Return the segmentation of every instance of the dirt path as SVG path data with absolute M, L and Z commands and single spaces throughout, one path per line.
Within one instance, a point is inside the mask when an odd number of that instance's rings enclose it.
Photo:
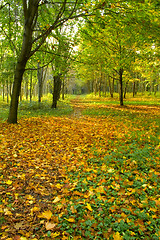
M 79 97 L 78 95 L 75 99 L 71 100 L 71 106 L 73 107 L 73 111 L 71 115 L 71 117 L 76 118 L 81 118 L 82 116 L 82 110 L 79 106 Z

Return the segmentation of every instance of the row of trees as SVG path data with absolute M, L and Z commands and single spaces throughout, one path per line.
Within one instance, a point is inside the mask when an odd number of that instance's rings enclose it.
M 99 16 L 91 16 L 80 29 L 80 44 L 78 58 L 81 63 L 77 65 L 77 71 L 80 78 L 87 82 L 90 91 L 99 91 L 99 97 L 102 90 L 105 94 L 108 87 L 112 98 L 115 87 L 118 85 L 119 93 L 120 105 L 123 105 L 123 99 L 126 95 L 127 90 L 133 91 L 133 96 L 136 94 L 137 90 L 143 91 L 147 90 L 147 91 L 156 93 L 160 86 L 159 57 L 159 40 L 160 40 L 158 32 L 159 13 L 159 5 L 155 5 L 152 1 L 148 7 L 146 12 L 146 5 L 142 8 L 138 8 L 135 13 L 130 4 L 125 2 L 121 3 L 122 4 L 116 2 L 111 4 L 111 9 L 113 9 L 113 14 L 109 15 L 108 16 L 106 8 Z
M 1 10 L 0 20 L 1 43 L 2 42 L 1 50 L 2 48 L 1 57 L 1 68 L 5 70 L 6 74 L 10 75 L 13 74 L 14 76 L 10 108 L 8 119 L 9 123 L 17 123 L 17 116 L 18 104 L 24 72 L 27 71 L 38 70 L 39 94 L 39 100 L 41 97 L 41 88 L 43 79 L 46 71 L 45 67 L 50 64 L 53 74 L 54 84 L 56 85 L 55 90 L 59 85 L 60 75 L 64 75 L 67 68 L 67 64 L 70 53 L 69 47 L 72 43 L 69 33 L 74 23 L 74 19 L 78 19 L 86 14 L 83 9 L 84 1 L 69 1 L 63 0 L 57 1 L 51 0 L 47 1 L 37 0 L 25 0 L 21 1 L 13 0 L 1 1 L 0 12 Z M 13 67 L 9 64 L 8 59 L 10 56 Z M 59 95 L 56 90 L 56 100 Z M 52 106 L 56 105 L 54 101 Z M 4 63 L 9 65 L 3 66 Z M 67 26 L 67 33 L 65 30 Z M 6 61 L 3 60 L 5 57 Z M 53 101 L 55 100 L 55 95 Z
M 23 79 L 23 89 L 25 89 L 26 98 L 30 97 L 31 101 L 34 87 L 38 85 L 38 100 L 41 101 L 43 83 L 46 78 L 48 82 L 48 91 L 52 92 L 53 96 L 53 102 L 52 107 L 56 107 L 57 101 L 59 97 L 61 88 L 64 96 L 66 82 L 69 73 L 77 73 L 75 86 L 87 84 L 91 92 L 94 88 L 95 94 L 98 90 L 100 95 L 102 90 L 106 91 L 108 85 L 112 96 L 118 78 L 120 93 L 120 104 L 123 105 L 123 95 L 131 78 L 135 87 L 137 82 L 147 82 L 158 84 L 159 74 L 158 70 L 159 38 L 158 32 L 159 16 L 159 8 L 160 4 L 158 0 L 146 1 L 116 1 L 110 0 L 106 1 L 100 0 L 93 1 L 87 0 L 62 0 L 58 1 L 54 0 L 24 0 L 20 2 L 17 0 L 2 0 L 0 7 L 0 31 L 1 35 L 0 48 L 0 81 L 3 89 L 7 88 L 8 97 L 11 93 L 10 109 L 8 119 L 8 123 L 16 123 L 19 98 L 22 92 L 21 89 Z M 74 53 L 73 49 L 76 43 L 78 44 L 78 54 Z

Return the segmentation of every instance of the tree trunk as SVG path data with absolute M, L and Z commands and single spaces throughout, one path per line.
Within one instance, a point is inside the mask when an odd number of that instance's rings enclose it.
M 58 101 L 60 97 L 61 85 L 61 81 L 60 74 L 56 76 L 54 76 L 54 83 L 53 96 L 53 100 L 51 108 L 57 108 L 57 101 Z
M 111 82 L 109 75 L 108 78 L 109 86 L 109 90 L 111 98 L 113 98 L 114 88 L 114 76 L 113 74 L 113 79 Z
M 96 97 L 97 91 L 97 86 L 98 82 L 97 84 L 97 77 L 95 80 L 94 93 Z
M 28 87 L 28 75 L 26 78 L 25 88 L 26 100 L 28 100 L 28 94 L 29 96 L 28 92 L 29 94 Z
M 2 92 L 3 97 L 3 101 L 5 101 L 5 85 L 3 83 L 3 94 Z
M 30 81 L 30 103 L 32 100 L 32 72 L 31 70 Z
M 38 102 L 40 103 L 41 102 L 42 94 L 43 80 L 43 68 L 40 68 L 40 65 L 38 61 L 38 68 L 37 72 L 38 82 Z
M 63 76 L 62 85 L 62 100 L 64 100 L 64 93 L 65 81 L 64 77 Z
M 121 106 L 125 105 L 123 103 L 123 78 L 122 80 L 123 72 L 123 68 L 120 68 L 119 73 L 119 86 L 120 84 L 119 88 L 119 92 L 120 106 Z
M 126 98 L 126 96 L 128 84 L 129 81 L 127 81 L 125 86 L 124 93 L 124 98 Z
M 9 113 L 8 120 L 9 123 L 17 123 L 17 122 L 18 102 L 20 93 L 23 76 L 27 62 L 30 57 L 32 45 L 32 37 L 34 25 L 36 24 L 38 9 L 38 1 L 33 1 L 32 4 L 32 8 L 27 8 L 27 5 L 24 4 L 24 18 L 25 16 L 24 23 L 24 30 L 22 47 L 18 59 L 16 66 L 13 85 L 12 94 L 11 100 Z
M 135 95 L 135 80 L 133 83 L 133 98 Z
M 101 69 L 100 75 L 98 89 L 99 93 L 99 97 L 101 97 L 101 90 L 102 82 L 103 74 Z
M 6 84 L 7 96 L 7 103 L 9 103 L 9 89 L 8 80 L 7 78 Z
M 21 87 L 22 80 L 25 69 L 26 62 L 25 59 L 22 59 L 22 61 L 18 61 L 15 72 L 15 76 L 14 81 L 12 95 L 11 99 L 10 108 L 8 119 L 8 122 L 11 123 L 17 123 L 17 117 L 18 107 L 18 103 Z

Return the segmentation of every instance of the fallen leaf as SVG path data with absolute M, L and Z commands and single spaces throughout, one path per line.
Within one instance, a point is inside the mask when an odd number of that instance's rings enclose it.
M 54 203 L 56 203 L 60 201 L 62 199 L 60 197 L 56 197 L 53 202 Z
M 48 220 L 51 218 L 52 214 L 53 213 L 49 210 L 47 211 L 42 212 L 40 215 L 37 216 L 40 218 L 46 218 Z
M 90 204 L 88 202 L 86 208 L 91 211 L 93 211 L 93 210 Z
M 53 230 L 51 229 L 55 228 L 56 224 L 48 222 L 46 222 L 45 225 L 46 230 Z
M 71 218 L 68 219 L 64 218 L 69 222 L 75 222 L 75 219 L 71 217 Z
M 7 182 L 6 180 L 6 184 L 11 185 L 12 183 L 11 179 L 10 181 L 9 179 Z

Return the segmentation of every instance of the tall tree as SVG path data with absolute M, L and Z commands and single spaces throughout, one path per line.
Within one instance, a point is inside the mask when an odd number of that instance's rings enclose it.
M 86 14 L 83 9 L 83 1 L 76 0 L 74 1 L 61 0 L 57 2 L 53 0 L 49 1 L 35 0 L 23 0 L 22 3 L 18 1 L 13 1 L 9 0 L 4 2 L 4 3 L 1 7 L 1 12 L 5 11 L 14 11 L 18 4 L 18 10 L 20 14 L 18 16 L 18 20 L 20 19 L 22 23 L 23 30 L 18 34 L 23 36 L 23 40 L 22 38 L 20 50 L 18 54 L 15 72 L 13 88 L 8 120 L 9 123 L 17 123 L 17 119 L 18 101 L 20 93 L 22 80 L 26 65 L 28 61 L 36 52 L 40 50 L 41 46 L 45 43 L 46 39 L 55 29 L 64 24 L 70 19 L 74 19 L 85 15 Z M 39 31 L 39 25 L 40 27 L 42 23 L 42 27 Z

